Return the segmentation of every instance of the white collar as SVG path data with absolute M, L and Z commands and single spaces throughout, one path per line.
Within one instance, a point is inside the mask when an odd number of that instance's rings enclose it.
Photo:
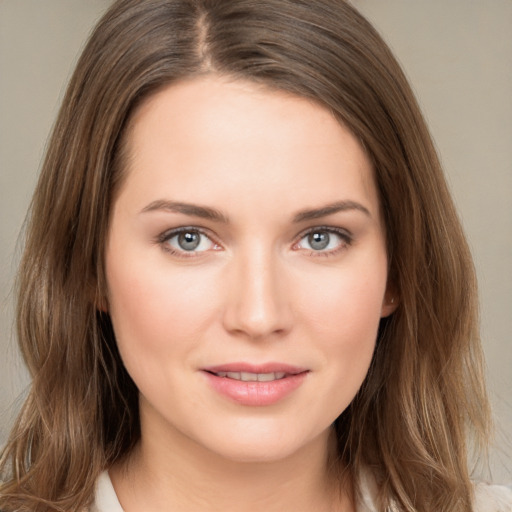
M 95 497 L 94 503 L 89 512 L 124 512 L 120 504 L 107 471 L 101 473 L 96 482 Z

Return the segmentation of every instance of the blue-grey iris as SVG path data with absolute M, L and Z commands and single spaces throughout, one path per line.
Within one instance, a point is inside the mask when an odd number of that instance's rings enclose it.
M 178 235 L 178 244 L 180 248 L 186 251 L 193 251 L 199 246 L 200 242 L 200 234 L 196 232 L 185 232 Z
M 330 240 L 330 234 L 327 232 L 316 232 L 308 235 L 308 241 L 311 247 L 315 250 L 322 250 L 326 248 L 329 244 Z

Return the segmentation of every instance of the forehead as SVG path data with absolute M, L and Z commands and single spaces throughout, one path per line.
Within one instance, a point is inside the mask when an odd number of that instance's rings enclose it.
M 219 200 L 229 203 L 229 198 L 244 196 L 247 200 L 264 197 L 280 201 L 284 208 L 290 198 L 307 203 L 337 201 L 345 194 L 365 196 L 372 211 L 378 202 L 370 162 L 358 141 L 327 109 L 310 100 L 281 91 L 272 90 L 250 82 L 229 80 L 218 76 L 210 76 L 173 84 L 150 97 L 137 109 L 131 121 L 126 140 L 126 146 L 129 153 L 126 184 L 137 190 L 138 195 L 154 195 L 156 187 L 164 195 L 207 202 L 216 194 Z

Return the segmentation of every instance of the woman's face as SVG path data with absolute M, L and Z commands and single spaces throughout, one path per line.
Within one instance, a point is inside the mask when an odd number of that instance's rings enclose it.
M 334 420 L 351 403 L 369 368 L 380 318 L 392 312 L 391 297 L 386 293 L 387 267 L 384 232 L 371 165 L 358 142 L 327 110 L 303 98 L 269 90 L 250 83 L 209 77 L 169 86 L 146 101 L 135 114 L 127 136 L 128 152 L 126 178 L 113 206 L 106 257 L 108 305 L 122 359 L 139 390 L 142 431 L 200 447 L 232 460 L 256 461 L 281 459 L 326 437 Z

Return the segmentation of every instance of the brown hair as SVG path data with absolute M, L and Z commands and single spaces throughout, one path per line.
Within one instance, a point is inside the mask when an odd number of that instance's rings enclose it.
M 397 311 L 382 322 L 370 371 L 355 400 L 336 422 L 340 462 L 356 476 L 365 466 L 377 477 L 381 510 L 393 500 L 398 511 L 470 511 L 472 491 L 467 467 L 468 435 L 473 434 L 477 446 L 485 446 L 490 423 L 482 374 L 482 356 L 478 338 L 475 276 L 470 255 L 427 129 L 407 81 L 389 49 L 368 22 L 347 2 L 336 0 L 119 0 L 109 9 L 95 29 L 79 61 L 58 117 L 32 204 L 24 256 L 20 267 L 17 324 L 20 347 L 33 379 L 31 389 L 0 461 L 5 483 L 0 487 L 0 508 L 5 511 L 76 511 L 90 503 L 97 475 L 131 450 L 140 438 L 137 389 L 121 363 L 108 314 L 97 311 L 106 288 L 103 258 L 112 199 L 122 179 L 123 133 L 134 110 L 140 102 L 165 85 L 205 73 L 225 74 L 310 98 L 330 109 L 359 139 L 372 160 L 386 226 L 391 282 L 400 301 Z

